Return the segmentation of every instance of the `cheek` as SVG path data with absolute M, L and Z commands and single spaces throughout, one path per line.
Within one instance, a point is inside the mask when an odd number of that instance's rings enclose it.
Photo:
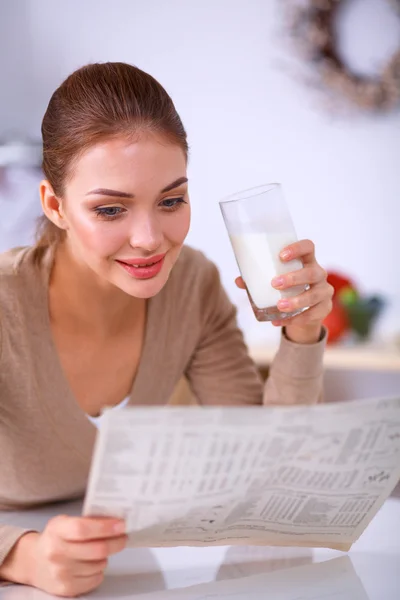
M 87 251 L 95 253 L 98 255 L 107 256 L 111 254 L 120 247 L 126 237 L 125 227 L 116 221 L 109 223 L 103 222 L 90 215 L 79 215 L 69 219 L 70 226 L 69 233 L 79 244 L 83 248 Z
M 178 211 L 178 214 L 168 215 L 165 218 L 163 229 L 165 237 L 174 244 L 178 245 L 182 245 L 188 233 L 190 225 L 190 208 L 185 206 L 185 210 Z

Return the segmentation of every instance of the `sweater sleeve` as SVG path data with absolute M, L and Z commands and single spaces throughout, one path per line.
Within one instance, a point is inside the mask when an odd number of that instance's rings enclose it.
M 279 348 L 270 367 L 269 374 L 264 390 L 264 404 L 314 404 L 323 400 L 323 355 L 326 343 L 326 330 L 324 329 L 318 342 L 310 344 L 301 344 L 292 342 L 286 337 L 283 329 Z
M 218 270 L 213 263 L 208 263 L 207 275 L 201 288 L 202 326 L 197 346 L 186 371 L 186 375 L 194 395 L 200 405 L 244 405 L 262 404 L 269 405 L 314 404 L 322 399 L 323 377 L 323 355 L 325 339 L 313 344 L 301 344 L 293 343 L 282 334 L 280 346 L 270 368 L 269 376 L 264 386 L 256 365 L 250 357 L 242 333 L 238 327 L 236 317 L 236 309 L 230 301 L 221 283 Z
M 7 525 L 0 523 L 0 567 L 18 540 L 24 535 L 29 532 L 35 530 L 22 528 L 17 526 Z M 1 367 L 2 344 L 2 336 L 1 317 L 0 313 L 0 365 Z M 0 574 L 0 587 L 6 584 L 1 578 Z
M 16 526 L 0 524 L 0 567 L 14 546 L 21 537 L 27 533 L 35 530 L 31 529 L 27 529 Z M 2 580 L 0 574 L 0 586 L 4 584 L 4 581 Z

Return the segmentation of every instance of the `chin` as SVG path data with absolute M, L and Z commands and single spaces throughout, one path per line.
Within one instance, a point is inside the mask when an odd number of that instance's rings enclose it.
M 149 282 L 135 282 L 131 285 L 124 286 L 123 290 L 129 295 L 136 298 L 147 299 L 151 298 L 157 295 L 161 291 L 164 286 L 166 282 L 160 283 L 153 282 L 147 281 Z

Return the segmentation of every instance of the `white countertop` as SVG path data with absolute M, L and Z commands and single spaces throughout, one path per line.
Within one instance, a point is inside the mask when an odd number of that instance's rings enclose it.
M 392 495 L 348 554 L 322 549 L 264 547 L 239 547 L 129 549 L 111 558 L 103 585 L 97 590 L 83 598 L 153 600 L 207 600 L 223 598 L 237 600 L 400 600 L 400 498 Z M 0 522 L 42 528 L 49 518 L 59 513 L 80 515 L 81 503 L 74 503 L 21 513 L 0 513 Z M 0 600 L 48 600 L 53 597 L 34 589 L 22 586 L 9 586 L 0 589 Z
M 336 369 L 370 371 L 375 371 L 400 373 L 400 348 L 395 343 L 372 341 L 352 345 L 338 344 L 327 345 L 324 355 L 324 365 L 326 369 Z M 275 355 L 278 348 L 278 342 L 274 343 L 264 344 L 260 343 L 251 343 L 249 346 L 249 353 L 257 365 L 261 367 L 266 367 L 270 365 Z

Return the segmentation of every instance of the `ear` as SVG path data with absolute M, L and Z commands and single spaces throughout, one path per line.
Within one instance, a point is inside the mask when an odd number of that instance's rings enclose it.
M 39 187 L 40 197 L 43 211 L 49 220 L 53 222 L 58 228 L 65 230 L 69 227 L 65 219 L 62 208 L 62 201 L 56 196 L 50 183 L 48 180 L 41 180 Z

